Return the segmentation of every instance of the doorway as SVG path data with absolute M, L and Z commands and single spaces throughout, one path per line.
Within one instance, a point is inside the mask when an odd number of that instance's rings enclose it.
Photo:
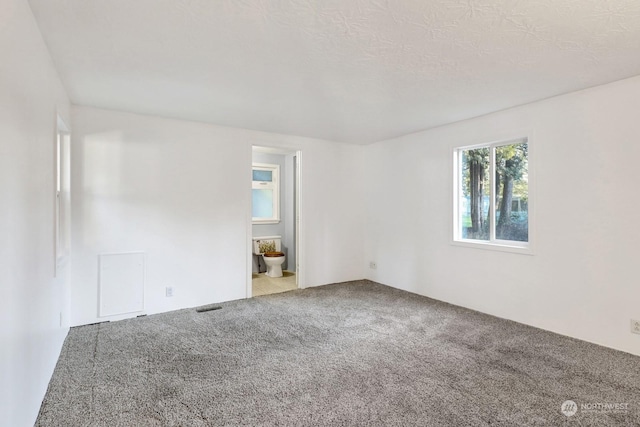
M 249 278 L 247 286 L 247 297 L 252 297 L 295 290 L 302 287 L 301 264 L 302 253 L 301 248 L 300 218 L 301 196 L 301 150 L 253 145 L 252 150 L 252 173 L 249 260 Z

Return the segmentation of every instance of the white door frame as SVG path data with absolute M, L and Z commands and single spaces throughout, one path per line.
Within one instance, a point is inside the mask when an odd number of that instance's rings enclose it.
M 296 267 L 296 284 L 299 289 L 305 288 L 305 281 L 302 272 L 304 268 L 304 240 L 302 206 L 303 195 L 302 164 L 302 150 L 294 148 L 274 146 L 267 143 L 257 142 L 248 145 L 248 176 L 247 191 L 249 206 L 247 217 L 247 267 L 246 298 L 252 298 L 252 278 L 253 256 L 253 241 L 251 205 L 252 160 L 253 148 L 258 147 L 266 149 L 275 154 L 285 154 L 289 155 L 293 154 L 296 156 L 295 169 L 295 209 L 296 213 L 294 218 Z

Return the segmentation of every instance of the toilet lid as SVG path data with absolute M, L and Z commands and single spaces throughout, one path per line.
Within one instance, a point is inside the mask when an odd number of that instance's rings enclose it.
M 267 253 L 262 254 L 266 257 L 279 257 L 284 256 L 284 253 L 282 252 L 271 252 Z

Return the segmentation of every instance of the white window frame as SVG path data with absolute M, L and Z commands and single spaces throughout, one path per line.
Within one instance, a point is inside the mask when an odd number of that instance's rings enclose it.
M 55 142 L 54 147 L 54 245 L 55 275 L 57 278 L 58 268 L 66 262 L 70 252 L 70 139 L 70 134 L 69 129 L 61 118 L 58 116 Z
M 532 160 L 532 137 L 528 135 L 487 143 L 457 147 L 453 149 L 453 245 L 474 248 L 533 255 L 533 239 L 535 218 L 533 214 L 534 200 L 532 188 L 533 175 Z M 528 167 L 528 242 L 523 242 L 498 239 L 495 236 L 495 191 L 494 183 L 496 170 L 495 159 L 495 151 L 497 147 L 516 144 L 527 143 L 528 147 L 527 163 Z M 460 205 L 462 168 L 462 151 L 489 147 L 490 151 L 490 200 L 489 209 L 491 213 L 489 240 L 464 239 L 460 236 L 462 228 L 460 223 L 461 217 L 459 213 Z
M 252 176 L 252 189 L 269 189 L 273 191 L 273 216 L 269 218 L 256 217 L 252 217 L 252 224 L 276 224 L 280 222 L 280 166 L 275 164 L 259 163 L 252 163 L 252 175 L 254 170 L 272 171 L 272 182 L 260 181 L 254 181 Z

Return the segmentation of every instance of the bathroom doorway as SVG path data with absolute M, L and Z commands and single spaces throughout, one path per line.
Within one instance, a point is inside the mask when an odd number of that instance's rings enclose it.
M 301 152 L 297 150 L 253 145 L 252 150 L 252 195 L 250 233 L 251 239 L 249 247 L 250 270 L 246 296 L 252 297 L 295 290 L 301 287 L 301 255 L 300 234 Z

